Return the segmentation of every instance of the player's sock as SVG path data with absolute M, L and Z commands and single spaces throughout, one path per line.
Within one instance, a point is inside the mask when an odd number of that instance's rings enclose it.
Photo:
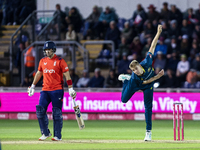
M 146 132 L 151 132 L 151 130 L 146 130 Z

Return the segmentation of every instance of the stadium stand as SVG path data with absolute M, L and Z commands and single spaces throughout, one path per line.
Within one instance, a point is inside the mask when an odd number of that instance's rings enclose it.
M 142 5 L 138 3 L 136 10 L 133 10 L 133 15 L 131 19 L 120 18 L 113 7 L 105 7 L 105 10 L 95 5 L 93 8 L 99 10 L 98 14 L 93 14 L 94 9 L 86 19 L 82 18 L 81 11 L 74 7 L 68 8 L 70 7 L 64 6 L 66 10 L 62 12 L 62 16 L 66 16 L 65 19 L 59 20 L 59 15 L 56 16 L 58 10 L 46 15 L 39 15 L 39 11 L 35 11 L 30 18 L 21 24 L 23 26 L 13 26 L 7 25 L 1 26 L 0 51 L 0 57 L 1 65 L 0 69 L 1 73 L 9 72 L 11 63 L 9 55 L 10 41 L 11 36 L 18 28 L 23 29 L 26 28 L 27 36 L 22 29 L 13 37 L 12 58 L 16 57 L 15 50 L 23 40 L 27 40 L 33 43 L 38 40 L 43 41 L 48 40 L 59 41 L 63 41 L 67 38 L 64 36 L 68 30 L 68 26 L 70 26 L 76 22 L 79 22 L 79 26 L 75 26 L 76 37 L 76 41 L 82 45 L 89 40 L 90 41 L 103 41 L 107 39 L 106 31 L 113 37 L 116 33 L 113 32 L 107 24 L 105 30 L 100 29 L 99 23 L 104 21 L 102 19 L 104 16 L 110 22 L 114 20 L 121 34 L 121 39 L 125 38 L 126 40 L 125 44 L 120 46 L 122 40 L 109 38 L 115 43 L 114 55 L 111 53 L 111 47 L 107 44 L 87 44 L 85 48 L 88 52 L 89 71 L 90 77 L 93 76 L 94 69 L 97 67 L 101 68 L 102 75 L 106 78 L 108 76 L 110 68 L 114 69 L 118 72 L 117 64 L 119 63 L 122 58 L 123 47 L 125 47 L 128 54 L 128 60 L 137 59 L 142 61 L 149 46 L 148 41 L 151 41 L 152 36 L 154 36 L 156 30 L 157 24 L 163 24 L 163 32 L 160 38 L 156 49 L 163 52 L 163 59 L 167 62 L 164 67 L 166 74 L 163 78 L 164 82 L 161 87 L 184 87 L 184 81 L 186 81 L 186 74 L 180 85 L 165 84 L 170 79 L 176 80 L 176 67 L 169 74 L 169 63 L 171 63 L 171 59 L 174 52 L 176 52 L 178 62 L 181 54 L 186 54 L 190 67 L 188 68 L 192 69 L 196 66 L 197 78 L 197 83 L 200 78 L 200 69 L 195 65 L 195 56 L 200 54 L 199 46 L 200 34 L 199 13 L 199 9 L 195 10 L 191 8 L 184 12 L 181 12 L 179 8 L 175 5 L 170 5 L 166 2 L 164 2 L 161 11 L 156 10 L 156 6 L 149 4 L 147 13 Z M 83 47 L 70 45 L 59 45 L 58 47 L 63 47 L 60 56 L 64 58 L 67 63 L 70 67 L 76 66 L 75 71 L 80 77 L 84 69 L 84 56 L 81 52 Z M 20 78 L 20 70 L 14 66 L 12 69 L 12 73 Z M 72 59 L 72 52 L 75 51 L 75 55 L 76 65 L 73 64 Z M 137 38 L 142 46 L 138 47 L 135 44 L 136 38 Z M 115 56 L 115 61 L 114 68 L 112 67 L 113 56 Z M 14 86 L 7 81 L 5 86 Z M 90 18 L 93 21 L 92 26 L 87 23 L 91 21 Z M 37 13 L 38 17 L 32 19 Z M 55 9 L 61 5 L 57 4 Z M 74 16 L 72 17 L 73 12 L 75 12 Z M 97 17 L 99 17 L 99 21 L 97 21 Z M 108 15 L 106 14 L 109 8 Z M 53 25 L 56 24 L 56 29 Z M 24 39 L 21 36 L 25 35 Z M 40 11 L 44 13 L 46 11 Z

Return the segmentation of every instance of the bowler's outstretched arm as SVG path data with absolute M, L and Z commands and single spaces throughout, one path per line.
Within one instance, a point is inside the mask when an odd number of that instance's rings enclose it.
M 151 44 L 151 46 L 149 50 L 149 52 L 150 52 L 154 55 L 155 48 L 157 44 L 158 39 L 162 31 L 162 25 L 158 25 L 157 32 L 157 33 L 153 40 Z

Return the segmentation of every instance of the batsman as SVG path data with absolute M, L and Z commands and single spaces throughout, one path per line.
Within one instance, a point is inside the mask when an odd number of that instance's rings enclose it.
M 123 82 L 123 88 L 121 98 L 122 103 L 127 103 L 134 93 L 138 91 L 138 90 L 142 90 L 144 94 L 145 117 L 146 123 L 146 134 L 144 140 L 147 141 L 151 141 L 152 132 L 151 134 L 152 126 L 152 113 L 153 93 L 153 87 L 154 81 L 158 79 L 164 75 L 164 70 L 162 70 L 156 75 L 154 75 L 154 68 L 152 67 L 153 57 L 156 45 L 159 37 L 162 31 L 162 26 L 158 25 L 157 29 L 157 33 L 152 42 L 149 50 L 146 57 L 143 61 L 139 63 L 135 60 L 132 61 L 129 65 L 129 67 L 132 71 L 132 75 L 123 74 L 119 75 L 118 79 Z
M 48 118 L 46 113 L 48 105 L 52 102 L 52 107 L 53 105 L 52 112 L 53 117 L 54 137 L 51 139 L 54 141 L 61 141 L 61 132 L 63 124 L 62 112 L 63 96 L 64 94 L 63 83 L 64 85 L 63 76 L 66 78 L 67 85 L 68 83 L 69 94 L 72 98 L 76 98 L 76 93 L 73 88 L 72 86 L 72 82 L 67 64 L 63 59 L 59 57 L 55 54 L 56 50 L 56 46 L 54 42 L 50 41 L 46 41 L 44 44 L 43 50 L 44 54 L 47 57 L 42 58 L 39 63 L 38 70 L 35 76 L 32 84 L 31 87 L 28 87 L 28 95 L 31 96 L 34 94 L 35 88 L 36 85 L 42 76 L 43 76 L 43 87 L 41 92 L 40 93 L 39 105 L 36 105 L 36 113 L 38 120 L 42 136 L 38 139 L 42 141 L 46 139 L 52 135 L 48 127 Z

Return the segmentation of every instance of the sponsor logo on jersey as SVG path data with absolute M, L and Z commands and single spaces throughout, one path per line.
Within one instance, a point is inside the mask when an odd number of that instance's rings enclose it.
M 44 62 L 44 65 L 47 65 L 47 62 Z
M 56 66 L 56 60 L 54 63 L 54 66 Z
M 55 73 L 55 70 L 51 69 L 48 69 L 46 68 L 42 71 L 45 73 Z

